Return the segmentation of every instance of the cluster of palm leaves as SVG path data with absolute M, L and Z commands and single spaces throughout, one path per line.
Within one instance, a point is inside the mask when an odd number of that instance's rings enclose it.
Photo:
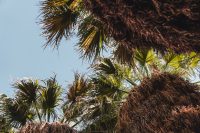
M 119 63 L 115 58 L 99 58 L 91 67 L 92 73 L 86 75 L 75 73 L 73 82 L 68 85 L 66 96 L 62 97 L 63 90 L 56 80 L 56 77 L 52 77 L 46 80 L 40 80 L 26 79 L 20 80 L 13 84 L 13 86 L 16 90 L 15 98 L 9 98 L 4 95 L 1 96 L 0 105 L 1 115 L 0 113 L 1 129 L 7 130 L 11 128 L 11 127 L 18 128 L 30 122 L 47 122 L 58 121 L 69 124 L 72 127 L 81 130 L 82 132 L 101 131 L 114 132 L 119 109 L 126 98 L 130 90 L 135 86 L 139 85 L 144 78 L 151 75 L 153 73 L 158 73 L 165 72 L 176 73 L 188 79 L 192 79 L 196 71 L 199 71 L 199 59 L 200 59 L 196 53 L 191 53 L 187 55 L 177 55 L 172 52 L 165 55 L 160 55 L 152 50 L 138 50 L 134 53 L 132 66 Z
M 119 44 L 112 39 L 107 32 L 104 23 L 83 8 L 83 4 L 82 0 L 45 0 L 41 2 L 41 11 L 42 19 L 41 21 L 43 33 L 47 40 L 46 46 L 50 45 L 57 48 L 63 38 L 69 39 L 75 32 L 78 37 L 78 41 L 77 45 L 82 57 L 96 62 L 91 66 L 92 73 L 86 75 L 75 73 L 73 82 L 68 85 L 65 99 L 61 94 L 63 90 L 56 80 L 56 77 L 52 77 L 46 80 L 35 80 L 31 79 L 25 80 L 20 80 L 13 84 L 13 86 L 16 90 L 16 94 L 14 98 L 10 98 L 4 95 L 0 96 L 0 130 L 7 131 L 14 127 L 15 128 L 19 128 L 29 122 L 40 122 L 45 121 L 47 122 L 58 121 L 69 124 L 72 127 L 82 131 L 83 132 L 99 131 L 104 132 L 114 132 L 117 120 L 119 109 L 126 98 L 131 88 L 140 84 L 143 78 L 152 76 L 152 74 L 164 72 L 175 73 L 190 80 L 197 76 L 198 78 L 200 56 L 197 53 L 193 52 L 186 54 L 177 54 L 173 52 L 161 53 L 152 49 L 131 49 L 122 44 Z M 107 54 L 109 58 L 103 58 L 102 54 L 104 50 L 111 51 L 111 55 Z
M 84 132 L 97 131 L 114 132 L 116 124 L 119 109 L 122 104 L 125 100 L 128 93 L 133 87 L 139 85 L 143 79 L 148 76 L 150 77 L 152 73 L 157 73 L 166 72 L 175 73 L 180 75 L 185 78 L 190 79 L 194 76 L 195 71 L 198 71 L 199 65 L 199 57 L 195 53 L 191 53 L 187 55 L 177 55 L 173 53 L 166 54 L 165 56 L 159 56 L 152 50 L 142 51 L 138 50 L 135 54 L 133 59 L 134 63 L 133 67 L 128 66 L 117 62 L 117 60 L 109 58 L 100 58 L 91 68 L 93 69 L 93 73 L 86 79 L 84 75 L 76 74 L 75 75 L 74 81 L 71 85 L 70 83 L 67 94 L 67 98 L 63 110 L 65 114 L 63 122 L 73 123 L 73 127 L 78 128 L 82 128 Z
M 54 47 L 58 47 L 60 42 L 62 38 L 64 38 L 68 39 L 75 32 L 78 37 L 78 41 L 77 45 L 82 57 L 90 60 L 95 59 L 101 55 L 103 51 L 109 48 L 109 45 L 111 45 L 112 39 L 107 36 L 106 32 L 105 27 L 103 23 L 92 15 L 92 14 L 84 10 L 82 0 L 46 0 L 41 2 L 41 17 L 42 15 L 41 22 L 43 31 L 43 35 L 46 37 L 47 41 L 46 45 L 50 45 Z
M 94 73 L 87 78 L 83 75 L 75 74 L 74 82 L 69 85 L 69 89 L 67 93 L 67 98 L 64 107 L 65 116 L 64 119 L 65 122 L 74 123 L 72 127 L 81 127 L 84 132 L 95 131 L 113 131 L 116 123 L 118 110 L 122 101 L 128 93 L 128 83 L 124 83 L 127 81 L 127 75 L 129 75 L 131 71 L 128 70 L 128 68 L 112 62 L 110 59 L 105 58 L 98 63 L 93 66 Z M 128 73 L 123 73 L 125 71 Z
M 41 2 L 41 22 L 43 31 L 43 35 L 46 37 L 47 41 L 46 46 L 50 45 L 54 47 L 58 47 L 62 38 L 68 39 L 71 35 L 76 34 L 78 37 L 78 41 L 77 46 L 81 54 L 81 57 L 91 60 L 95 60 L 102 56 L 103 51 L 111 51 L 111 55 L 120 62 L 125 64 L 132 65 L 135 53 L 138 50 L 130 48 L 126 45 L 120 44 L 115 41 L 107 32 L 106 24 L 93 15 L 93 14 L 85 9 L 86 6 L 83 0 L 45 0 Z M 161 53 L 164 55 L 165 53 Z M 176 55 L 175 53 L 172 54 Z M 191 53 L 194 54 L 196 53 Z
M 49 122 L 51 121 L 55 121 L 57 117 L 56 109 L 59 105 L 61 92 L 61 86 L 59 86 L 57 82 L 55 77 L 53 77 L 48 79 L 40 82 L 43 82 L 41 83 L 40 84 L 38 80 L 28 79 L 24 79 L 17 81 L 13 84 L 14 89 L 16 89 L 15 97 L 14 98 L 10 98 L 5 95 L 2 95 L 0 101 L 0 109 L 1 111 L 0 118 L 4 118 L 2 120 L 1 126 L 2 124 L 1 131 L 3 127 L 7 129 L 4 130 L 7 130 L 11 128 L 19 128 L 29 122 L 39 121 L 40 122 L 45 121 Z

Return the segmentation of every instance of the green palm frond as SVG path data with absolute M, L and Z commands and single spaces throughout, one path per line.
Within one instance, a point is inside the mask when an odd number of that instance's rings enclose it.
M 61 86 L 57 83 L 56 78 L 57 77 L 52 77 L 50 78 L 44 82 L 45 84 L 46 85 L 42 88 L 40 94 L 41 92 L 40 102 L 41 106 L 40 104 L 42 110 L 43 116 L 46 117 L 46 121 L 48 121 L 49 122 L 52 117 L 53 122 L 57 117 L 56 110 L 57 105 L 58 106 L 61 99 Z
M 94 95 L 100 96 L 105 95 L 114 99 L 117 98 L 119 97 L 117 96 L 122 96 L 125 92 L 125 94 L 128 93 L 128 90 L 124 87 L 121 79 L 113 75 L 108 75 L 98 74 L 97 76 L 92 78 L 92 81 L 95 86 L 96 92 L 95 92 L 96 94 Z
M 67 94 L 67 96 L 68 102 L 72 102 L 73 103 L 77 101 L 81 96 L 85 96 L 87 91 L 91 89 L 92 88 L 92 84 L 88 81 L 90 80 L 84 78 L 84 75 L 81 75 L 77 73 L 74 74 L 74 79 L 73 84 L 69 85 L 68 88 L 69 88 Z
M 26 124 L 26 122 L 31 121 L 33 120 L 34 116 L 34 114 L 30 108 L 30 106 L 17 99 L 13 99 L 6 97 L 5 96 L 3 100 L 1 100 L 2 104 L 2 110 L 1 110 L 8 124 L 9 124 L 13 127 L 17 128 L 22 126 Z
M 38 80 L 33 80 L 30 79 L 26 80 L 22 80 L 18 81 L 15 83 L 13 85 L 14 88 L 17 89 L 17 94 L 15 95 L 23 101 L 27 103 L 27 104 L 31 104 L 36 102 L 37 98 L 37 94 L 40 88 L 40 86 L 38 82 Z
M 100 55 L 103 50 L 105 50 L 105 46 L 108 45 L 108 39 L 106 36 L 105 30 L 103 25 L 102 22 L 97 19 L 93 16 L 91 15 L 89 15 L 83 19 L 80 24 L 78 29 L 79 43 L 77 44 L 81 53 L 83 58 L 94 59 L 95 59 Z
M 169 66 L 170 67 L 178 68 L 179 67 L 179 63 L 180 59 L 178 55 L 172 52 L 169 52 L 163 56 L 164 63 L 165 62 L 164 67 L 166 70 Z
M 116 126 L 117 118 L 117 111 L 119 107 L 116 103 L 111 100 L 106 96 L 102 96 L 97 98 L 96 97 L 96 102 L 95 106 L 91 107 L 88 111 L 88 113 L 83 116 L 86 121 L 87 121 L 87 125 L 86 126 L 82 132 L 85 133 L 94 131 L 109 132 L 114 132 L 115 126 Z
M 43 35 L 46 37 L 47 41 L 46 45 L 52 45 L 53 47 L 57 47 L 63 37 L 68 38 L 71 34 L 73 29 L 74 29 L 78 19 L 80 13 L 79 10 L 81 1 L 79 0 L 46 0 L 42 2 L 41 3 L 41 12 L 42 18 L 41 22 L 43 31 Z
M 151 73 L 151 71 L 149 67 L 151 65 L 155 62 L 156 58 L 155 53 L 153 50 L 154 49 L 136 49 L 134 55 L 135 65 L 134 67 L 140 72 L 138 73 L 142 73 L 140 74 L 144 76 L 149 76 Z
M 155 56 L 155 54 L 153 50 L 152 49 L 150 50 L 146 49 L 142 49 L 142 50 L 137 49 L 135 52 L 135 57 L 134 57 L 140 65 L 142 67 L 143 67 L 148 64 L 150 63 L 154 60 Z

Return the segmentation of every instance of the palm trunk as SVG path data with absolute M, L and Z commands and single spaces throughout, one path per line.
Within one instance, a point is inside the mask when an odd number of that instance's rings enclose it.
M 47 121 L 50 122 L 50 112 L 48 111 L 47 117 Z
M 39 118 L 40 124 L 42 122 L 41 117 L 41 116 L 37 107 L 36 103 L 34 103 L 34 104 L 38 118 Z

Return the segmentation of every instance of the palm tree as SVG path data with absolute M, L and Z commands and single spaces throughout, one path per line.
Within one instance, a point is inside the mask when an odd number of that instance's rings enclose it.
M 28 105 L 30 106 L 34 106 L 35 111 L 36 110 L 38 117 L 41 123 L 41 116 L 39 112 L 37 103 L 38 101 L 38 95 L 39 91 L 41 88 L 40 84 L 39 86 L 39 81 L 37 80 L 33 80 L 29 79 L 27 80 L 20 80 L 14 83 L 13 86 L 16 90 L 17 88 L 16 98 L 19 99 L 24 102 Z
M 111 60 L 106 58 L 107 59 L 102 59 L 96 64 L 92 68 L 95 73 L 88 77 L 90 78 L 86 78 L 82 75 L 76 73 L 74 79 L 73 84 L 69 85 L 69 88 L 67 94 L 67 100 L 64 106 L 63 110 L 65 113 L 65 120 L 63 121 L 70 123 L 74 123 L 73 127 L 77 127 L 82 126 L 82 132 L 99 131 L 113 131 L 116 124 L 117 119 L 117 115 L 118 109 L 122 100 L 128 92 L 127 87 L 123 82 L 128 79 L 125 75 L 131 71 L 122 71 L 128 69 L 117 64 L 113 64 Z
M 181 53 L 194 51 L 199 52 L 200 50 L 200 31 L 199 29 L 200 25 L 199 23 L 200 19 L 199 8 L 200 4 L 199 1 L 192 0 L 190 1 L 164 1 L 158 0 L 142 1 L 133 1 L 129 0 L 125 1 L 122 0 L 118 1 L 90 0 L 83 0 L 84 5 L 86 10 L 89 10 L 93 15 L 106 24 L 107 30 L 112 37 L 118 42 L 130 48 L 128 49 L 137 48 L 141 48 L 146 49 L 153 48 L 163 52 L 169 49 Z
M 45 0 L 41 5 L 43 30 L 44 30 L 43 34 L 48 38 L 46 43 L 57 47 L 62 37 L 67 37 L 74 31 L 78 31 L 77 34 L 79 37 L 78 47 L 81 52 L 83 57 L 90 59 L 94 58 L 95 59 L 99 56 L 102 50 L 108 50 L 107 46 L 111 47 L 114 57 L 123 63 L 126 63 L 132 65 L 133 56 L 136 49 L 150 49 L 152 48 L 160 51 L 163 53 L 170 50 L 181 53 L 182 52 L 189 52 L 194 51 L 199 52 L 200 33 L 199 28 L 198 10 L 196 10 L 200 5 L 198 1 L 184 2 L 162 2 L 153 0 L 148 2 L 141 1 L 127 2 L 120 1 L 119 3 L 112 1 L 114 2 L 83 0 Z M 76 19 L 72 19 L 74 14 Z M 65 9 L 61 10 L 64 5 Z
M 8 97 L 4 94 L 1 94 L 0 97 L 0 133 L 8 133 L 8 131 L 10 131 L 12 127 L 10 127 L 12 126 L 8 124 L 8 120 L 5 118 L 5 114 L 3 112 L 4 108 L 3 105 L 5 100 L 4 99 Z
M 68 38 L 75 32 L 73 31 L 78 31 L 77 36 L 79 37 L 79 41 L 77 44 L 79 50 L 82 55 L 82 57 L 90 60 L 92 59 L 96 59 L 109 44 L 109 40 L 110 40 L 106 35 L 106 31 L 102 22 L 97 19 L 92 15 L 88 12 L 84 10 L 82 0 L 66 0 L 68 1 L 62 0 L 47 0 L 42 2 L 41 3 L 41 12 L 42 18 L 41 22 L 43 31 L 43 35 L 46 37 L 47 41 L 46 46 L 50 45 L 54 47 L 58 47 L 60 42 L 63 37 Z
M 193 75 L 193 71 L 197 71 L 199 67 L 199 63 L 198 62 L 199 58 L 197 54 L 193 53 L 186 55 L 177 55 L 172 52 L 167 54 L 164 56 L 160 55 L 159 57 L 153 50 L 137 50 L 134 54 L 133 59 L 134 67 L 130 67 L 123 64 L 118 63 L 115 59 L 104 58 L 100 58 L 92 67 L 93 73 L 86 79 L 79 74 L 75 74 L 75 78 L 73 84 L 70 85 L 67 94 L 67 99 L 63 110 L 65 113 L 65 122 L 74 123 L 73 127 L 78 127 L 84 125 L 83 132 L 98 131 L 114 131 L 116 122 L 117 116 L 118 111 L 127 96 L 127 94 L 131 89 L 133 87 L 137 87 L 148 75 L 149 79 L 153 74 L 159 74 L 164 72 L 168 72 L 174 74 L 178 74 L 187 79 L 191 79 Z M 107 109 L 111 109 L 108 111 Z M 108 123 L 105 125 L 103 124 Z
M 13 99 L 6 97 L 8 96 L 3 96 L 5 97 L 1 98 L 1 114 L 5 120 L 5 126 L 14 127 L 14 128 L 18 128 L 26 124 L 26 122 L 30 121 L 30 122 L 32 121 L 34 117 L 34 113 L 33 112 L 28 105 L 19 99 Z
M 58 118 L 58 115 L 56 111 L 57 111 L 61 97 L 61 93 L 62 89 L 60 85 L 56 82 L 56 78 L 55 76 L 45 80 L 42 81 L 44 82 L 39 82 L 39 80 L 28 79 L 24 79 L 16 81 L 13 85 L 13 87 L 17 90 L 14 98 L 10 98 L 3 94 L 0 98 L 0 114 L 1 126 L 1 130 L 7 132 L 14 128 L 17 129 L 25 125 L 30 122 L 42 123 L 42 121 L 50 122 L 53 121 Z
M 78 20 L 79 13 L 79 9 L 77 8 L 72 0 L 66 0 L 68 1 L 62 0 L 47 0 L 41 2 L 41 11 L 43 19 L 42 18 L 41 22 L 43 26 L 43 35 L 48 39 L 47 44 L 52 44 L 54 47 L 58 45 L 63 37 L 66 37 L 70 36 L 72 30 L 76 24 Z
M 57 83 L 56 76 L 50 78 L 45 81 L 44 82 L 45 86 L 43 86 L 40 92 L 40 96 L 39 103 L 40 109 L 41 107 L 43 117 L 46 118 L 45 121 L 50 122 L 50 120 L 54 121 L 58 116 L 57 117 L 56 108 L 57 107 L 59 106 L 59 103 L 61 99 L 61 93 L 62 89 L 60 85 Z
M 77 45 L 78 45 L 79 49 L 84 57 L 89 59 L 93 58 L 95 59 L 100 56 L 100 55 L 103 51 L 107 49 L 110 42 L 109 38 L 106 35 L 106 31 L 102 22 L 97 19 L 93 16 L 91 15 L 87 15 L 80 23 L 78 27 L 78 33 L 79 41 Z
M 127 100 L 120 109 L 119 114 L 117 128 L 117 132 L 121 133 L 156 132 L 164 133 L 167 132 L 189 133 L 193 132 L 194 133 L 198 133 L 200 129 L 199 109 L 200 101 L 200 96 L 199 87 L 194 84 L 190 83 L 182 78 L 176 74 L 162 73 L 160 74 L 154 74 L 151 78 L 147 78 L 143 80 L 141 84 L 136 87 L 132 89 L 127 98 Z

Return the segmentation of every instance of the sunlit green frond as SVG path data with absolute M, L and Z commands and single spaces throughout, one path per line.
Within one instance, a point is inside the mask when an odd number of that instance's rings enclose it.
M 164 63 L 165 62 L 164 67 L 166 70 L 169 66 L 170 67 L 178 68 L 179 67 L 179 63 L 180 59 L 178 55 L 172 52 L 169 52 L 163 56 Z
M 46 0 L 41 2 L 41 11 L 42 19 L 41 21 L 43 32 L 42 34 L 46 37 L 47 41 L 46 45 L 47 44 L 52 45 L 52 46 L 57 47 L 63 37 L 67 38 L 71 34 L 73 29 L 74 29 L 78 19 L 80 13 L 79 10 L 81 2 L 80 0 Z
M 135 51 L 135 57 L 134 57 L 140 65 L 142 67 L 143 67 L 148 64 L 152 62 L 154 60 L 155 56 L 154 52 L 151 48 L 151 50 L 145 49 L 139 50 L 139 49 Z
M 198 66 L 199 64 L 200 58 L 198 54 L 194 52 L 191 52 L 189 55 L 189 61 L 190 59 L 189 63 L 189 67 L 193 68 Z
M 156 57 L 154 52 L 153 49 L 137 49 L 134 54 L 135 66 L 134 66 L 139 72 L 140 73 L 145 76 L 147 76 L 152 73 L 151 72 L 149 69 L 149 65 L 150 65 L 156 60 L 155 56 Z
M 82 57 L 84 58 L 93 59 L 91 58 L 95 59 L 98 57 L 105 48 L 106 45 L 108 45 L 108 39 L 106 36 L 106 35 L 103 23 L 97 19 L 92 16 L 93 15 L 88 15 L 87 17 L 82 20 L 80 24 L 78 29 L 79 43 L 77 44 L 81 53 L 82 53 Z

